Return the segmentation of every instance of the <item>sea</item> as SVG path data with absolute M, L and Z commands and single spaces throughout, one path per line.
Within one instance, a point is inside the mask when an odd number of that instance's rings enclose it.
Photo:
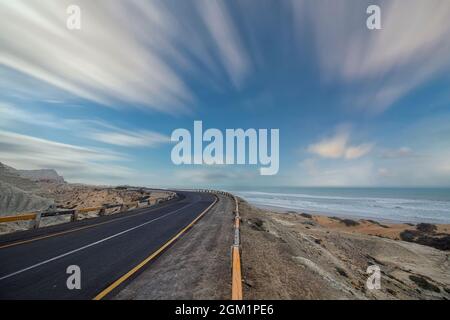
M 450 223 L 450 188 L 359 188 L 291 187 L 268 187 L 266 188 L 235 188 L 229 191 L 243 198 L 255 206 L 281 212 L 292 211 L 334 216 L 370 219 L 381 221 L 418 223 L 422 222 L 435 223 Z

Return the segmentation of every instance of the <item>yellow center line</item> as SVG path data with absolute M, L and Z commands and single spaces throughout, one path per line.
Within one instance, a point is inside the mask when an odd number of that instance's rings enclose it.
M 106 288 L 94 297 L 93 300 L 101 300 L 112 291 L 138 271 L 148 263 L 156 257 L 176 240 L 184 233 L 190 228 L 200 219 L 205 215 L 208 210 L 215 205 L 218 200 L 217 196 L 213 203 L 209 206 L 200 214 L 187 226 L 184 228 L 177 234 L 149 256 L 137 265 Z
M 0 245 L 0 249 L 2 249 L 18 245 L 32 242 L 61 235 L 67 234 L 86 229 L 101 225 L 102 225 L 129 218 L 146 213 L 154 211 L 158 209 L 164 208 L 168 206 L 169 205 L 165 205 L 160 207 L 151 209 L 147 211 L 138 213 L 123 217 L 121 217 L 107 221 L 102 222 L 82 227 L 76 228 L 47 235 L 43 236 L 36 237 L 31 239 L 23 240 L 2 245 Z

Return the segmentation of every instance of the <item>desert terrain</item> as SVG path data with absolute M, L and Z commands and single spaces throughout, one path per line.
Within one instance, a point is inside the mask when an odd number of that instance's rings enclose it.
M 0 216 L 6 216 L 38 211 L 88 208 L 101 206 L 105 204 L 120 204 L 134 202 L 145 197 L 153 203 L 169 196 L 170 192 L 163 191 L 129 190 L 125 187 L 97 186 L 69 183 L 53 169 L 35 170 L 17 170 L 0 162 Z M 20 221 L 18 222 L 0 223 L 0 234 L 27 229 L 30 221 Z M 70 221 L 70 215 L 44 218 L 40 226 L 46 226 Z M 96 212 L 81 214 L 78 219 L 84 219 L 98 216 Z M 119 208 L 109 209 L 107 214 L 113 214 L 119 211 Z
M 243 274 L 245 299 L 450 299 L 450 278 L 449 225 L 405 224 L 385 224 L 370 220 L 355 220 L 313 215 L 297 212 L 278 213 L 253 207 L 240 199 Z M 369 290 L 365 285 L 369 275 L 366 268 L 376 264 L 381 270 L 381 288 Z

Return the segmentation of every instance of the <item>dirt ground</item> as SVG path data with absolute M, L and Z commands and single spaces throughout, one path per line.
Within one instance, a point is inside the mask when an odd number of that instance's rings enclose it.
M 125 190 L 120 188 L 114 188 L 76 184 L 45 182 L 36 182 L 39 188 L 35 190 L 35 194 L 46 199 L 51 200 L 57 209 L 77 209 L 102 206 L 104 204 L 118 204 L 135 202 L 140 198 L 146 196 L 150 197 L 151 202 L 167 198 L 170 194 L 170 192 L 161 191 L 147 192 Z M 30 221 L 18 221 L 20 222 L 0 223 L 0 234 L 8 233 L 28 229 Z M 55 217 L 47 217 L 42 219 L 40 224 L 42 227 L 69 222 L 71 218 L 69 214 Z M 98 211 L 80 214 L 79 219 L 86 219 L 98 216 Z M 117 207 L 115 208 L 107 209 L 106 214 L 113 214 L 119 212 L 121 208 Z
M 240 200 L 242 251 L 242 257 L 245 299 L 450 299 L 450 253 L 427 246 L 397 240 L 401 231 L 407 228 L 415 229 L 410 225 L 380 225 L 376 222 L 362 221 L 356 226 L 348 226 L 336 219 L 317 216 L 302 216 L 298 213 L 276 213 L 255 208 Z M 365 284 L 368 278 L 367 269 L 369 265 L 377 265 L 381 271 L 381 288 L 369 290 Z M 448 226 L 439 226 L 439 232 L 448 232 Z
M 76 209 L 100 206 L 107 203 L 124 203 L 137 201 L 140 197 L 149 196 L 153 199 L 165 197 L 169 194 L 168 193 L 159 191 L 148 193 L 150 192 L 130 191 L 117 188 L 111 188 L 99 186 L 93 186 L 78 184 L 60 184 L 40 182 L 39 183 L 40 188 L 37 194 L 46 198 L 53 199 L 58 208 L 71 209 Z
M 319 225 L 329 229 L 338 230 L 346 232 L 357 233 L 389 238 L 395 240 L 401 240 L 401 233 L 407 230 L 416 230 L 415 226 L 411 224 L 400 223 L 396 224 L 379 222 L 371 220 L 357 220 L 357 225 L 346 225 L 346 220 L 340 218 L 314 215 L 311 219 L 319 224 Z M 440 224 L 436 226 L 436 233 L 450 234 L 450 224 Z M 352 224 L 352 220 L 347 220 L 348 221 Z

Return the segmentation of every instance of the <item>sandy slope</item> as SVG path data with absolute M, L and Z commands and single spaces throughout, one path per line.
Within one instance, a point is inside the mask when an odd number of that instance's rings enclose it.
M 244 296 L 248 299 L 444 299 L 450 299 L 450 253 L 426 246 L 367 234 L 389 228 L 364 225 L 357 227 L 347 227 L 339 222 L 317 217 L 303 217 L 296 213 L 275 213 L 255 208 L 241 201 L 242 229 L 242 250 L 243 272 L 245 281 Z M 367 290 L 366 285 L 367 275 L 366 270 L 369 265 L 379 265 L 381 272 L 381 290 Z M 394 239 L 401 228 L 392 227 L 396 230 L 391 235 Z M 389 232 L 384 231 L 386 236 Z
M 27 192 L 12 185 L 11 184 L 0 181 L 0 216 L 4 215 L 8 215 L 15 214 L 19 212 L 23 212 L 48 209 L 47 208 L 54 203 L 49 199 L 41 197 L 29 192 Z
M 121 188 L 117 188 L 66 183 L 63 177 L 59 175 L 56 171 L 51 169 L 37 170 L 17 170 L 0 162 L 0 216 L 11 215 L 46 210 L 50 208 L 69 209 L 76 209 L 92 207 L 98 207 L 104 204 L 118 204 L 134 202 L 145 196 L 149 196 L 151 201 L 169 197 L 170 192 L 160 191 L 149 192 L 145 191 L 131 191 Z M 20 222 L 0 223 L 0 234 L 26 229 L 29 225 L 28 221 Z M 45 218 L 41 220 L 41 226 L 56 224 L 70 221 L 70 216 L 51 217 Z M 96 212 L 80 215 L 80 219 L 98 215 Z M 119 209 L 108 209 L 107 214 L 116 213 Z

